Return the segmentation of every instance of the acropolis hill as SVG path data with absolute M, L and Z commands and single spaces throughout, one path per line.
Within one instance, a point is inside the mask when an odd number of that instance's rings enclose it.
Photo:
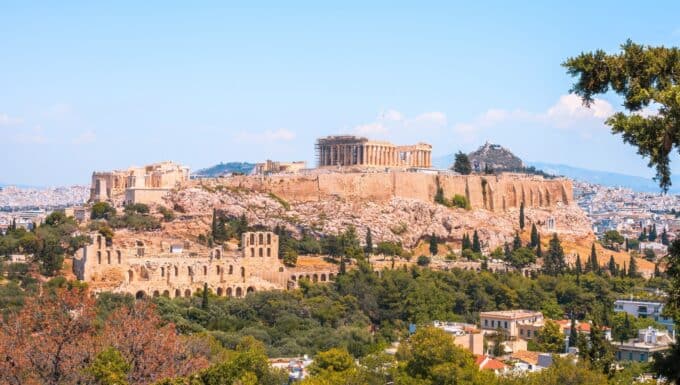
M 414 254 L 421 253 L 422 242 L 434 234 L 443 244 L 439 249 L 441 254 L 459 253 L 462 236 L 477 230 L 485 253 L 512 240 L 518 229 L 519 206 L 524 202 L 526 222 L 537 226 L 547 248 L 547 237 L 556 232 L 563 241 L 569 262 L 594 240 L 587 216 L 573 203 L 572 181 L 515 173 L 461 175 L 448 170 L 431 169 L 431 146 L 427 144 L 400 146 L 349 136 L 321 138 L 317 143 L 317 169 L 300 169 L 301 162 L 267 162 L 256 168 L 255 175 L 234 175 L 226 177 L 187 179 L 186 168 L 170 162 L 117 172 L 121 180 L 103 181 L 114 174 L 98 173 L 93 175 L 93 201 L 106 200 L 118 205 L 126 203 L 145 203 L 153 207 L 172 208 L 176 215 L 174 220 L 163 224 L 161 230 L 147 232 L 117 231 L 112 246 L 90 246 L 88 262 L 78 257 L 74 266 L 78 276 L 90 281 L 97 289 L 177 295 L 196 292 L 206 282 L 214 292 L 238 295 L 254 290 L 294 287 L 301 276 L 327 280 L 337 272 L 337 266 L 327 264 L 315 256 L 301 257 L 299 267 L 283 267 L 276 245 L 258 258 L 249 250 L 224 245 L 206 248 L 200 244 L 200 237 L 210 232 L 214 213 L 218 212 L 230 218 L 245 217 L 249 225 L 261 229 L 283 228 L 298 236 L 303 232 L 317 237 L 344 232 L 351 224 L 362 240 L 370 227 L 375 244 L 384 241 L 398 242 Z M 438 190 L 448 199 L 458 196 L 465 197 L 468 208 L 447 207 L 434 201 Z M 171 252 L 168 245 L 183 245 L 178 253 Z M 262 233 L 266 239 L 276 239 L 272 233 Z M 153 188 L 154 194 L 140 193 Z M 145 252 L 135 245 L 144 245 Z M 525 230 L 521 237 L 529 238 Z

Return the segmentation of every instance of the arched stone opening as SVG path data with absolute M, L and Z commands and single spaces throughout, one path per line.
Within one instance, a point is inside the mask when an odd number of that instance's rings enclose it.
M 317 274 L 313 274 L 312 277 L 312 282 L 316 282 L 314 283 L 318 282 L 318 276 Z
M 97 251 L 97 256 L 98 264 L 101 264 L 102 262 L 101 251 Z
M 163 292 L 163 296 L 167 298 L 171 297 L 170 296 L 170 294 L 169 290 L 164 290 Z
M 228 297 L 232 297 L 233 295 L 232 287 L 231 289 L 230 287 L 226 289 L 226 296 Z
M 175 292 L 175 298 L 181 297 L 181 291 L 180 289 L 176 289 Z
M 184 296 L 188 298 L 189 297 L 191 297 L 191 291 L 190 289 L 186 289 L 184 293 Z
M 326 274 L 321 274 L 320 279 L 321 282 L 326 282 Z
M 292 281 L 297 281 L 297 277 L 294 275 L 292 275 L 291 278 Z
M 242 289 L 241 287 L 237 287 L 235 291 L 235 296 L 238 298 L 242 297 L 243 293 Z
M 228 274 L 232 275 L 233 273 L 233 265 L 230 265 L 229 267 Z
M 333 281 L 335 277 L 333 273 L 330 273 L 329 276 L 329 280 L 332 281 Z
M 122 260 L 121 251 L 119 250 L 116 251 L 117 257 L 117 263 L 120 264 L 122 263 Z
M 223 288 L 219 287 L 218 287 L 216 291 L 218 297 L 219 296 L 223 296 Z
M 248 287 L 246 291 L 247 295 L 248 294 L 255 292 L 255 288 L 251 286 L 252 287 Z
M 146 293 L 142 290 L 136 292 L 135 297 L 137 299 L 144 299 L 146 297 Z
M 111 251 L 109 250 L 106 251 L 107 257 L 107 264 L 111 265 Z
M 158 297 L 160 296 L 160 292 L 157 290 L 156 289 L 153 293 L 153 297 Z

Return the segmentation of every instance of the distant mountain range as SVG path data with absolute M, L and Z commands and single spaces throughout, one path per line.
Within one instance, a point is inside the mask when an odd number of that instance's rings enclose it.
M 619 186 L 626 187 L 639 192 L 649 192 L 658 193 L 661 191 L 657 182 L 650 178 L 630 175 L 612 172 L 593 170 L 558 164 L 554 164 L 542 162 L 527 162 L 528 165 L 541 169 L 547 173 L 565 176 L 577 180 L 608 186 Z M 675 186 L 671 186 L 669 193 L 675 194 L 680 193 L 680 187 Z
M 228 162 L 226 163 L 220 163 L 216 165 L 206 168 L 198 170 L 193 173 L 194 176 L 203 177 L 216 177 L 224 175 L 229 175 L 235 173 L 250 174 L 256 165 L 252 163 L 242 162 Z
M 566 165 L 541 162 L 524 162 L 528 166 L 532 166 L 549 174 L 557 175 L 567 177 L 571 179 L 608 186 L 617 186 L 626 187 L 639 192 L 651 192 L 656 193 L 660 192 L 658 184 L 653 179 L 619 173 L 586 169 Z M 435 168 L 446 169 L 453 164 L 455 156 L 454 153 L 442 156 L 432 158 L 432 163 Z M 680 186 L 671 186 L 669 193 L 676 194 L 680 193 Z

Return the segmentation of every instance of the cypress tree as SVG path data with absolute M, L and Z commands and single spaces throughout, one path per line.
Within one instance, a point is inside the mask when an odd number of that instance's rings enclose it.
M 590 264 L 590 270 L 596 273 L 598 273 L 600 269 L 596 251 L 595 244 L 593 243 L 591 247 Z
M 613 255 L 611 255 L 610 258 L 608 266 L 609 271 L 611 276 L 617 276 L 617 266 L 614 259 Z
M 471 249 L 472 246 L 471 243 L 469 236 L 466 232 L 463 236 L 462 243 L 462 250 Z
M 652 242 L 656 240 L 657 236 L 656 224 L 653 224 L 651 229 L 649 233 L 648 240 Z
M 547 253 L 544 258 L 544 262 L 543 269 L 545 274 L 555 276 L 563 273 L 566 265 L 564 257 L 564 251 L 562 247 L 559 239 L 556 233 L 554 233 L 552 238 L 549 243 L 549 248 Z
M 581 261 L 580 256 L 581 255 L 577 254 L 575 265 L 575 272 L 577 276 L 581 274 L 582 274 L 583 270 Z
M 625 238 L 625 251 L 629 251 L 629 247 L 628 238 Z
M 668 234 L 665 227 L 664 228 L 661 235 L 661 242 L 662 244 L 667 246 L 669 245 L 669 241 Z
M 619 276 L 622 278 L 627 277 L 627 273 L 626 264 L 627 263 L 623 262 L 623 266 L 621 270 L 619 272 Z
M 201 308 L 205 310 L 206 309 L 208 308 L 208 303 L 209 299 L 208 294 L 208 286 L 207 281 L 204 285 L 202 295 L 202 299 Z
M 343 255 L 341 255 L 340 260 L 339 273 L 340 275 L 344 275 L 346 273 L 346 269 L 345 256 Z M 394 258 L 392 261 L 392 269 L 394 266 Z
M 643 229 L 639 237 L 638 236 L 638 240 L 642 242 L 648 239 L 647 234 L 646 227 L 643 227 Z
M 511 258 L 511 250 L 509 245 L 508 242 L 505 242 L 504 247 L 504 257 L 506 261 L 509 261 Z
M 568 341 L 568 346 L 570 347 L 574 347 L 578 344 L 577 343 L 578 334 L 576 326 L 576 321 L 573 315 L 573 313 L 571 317 L 570 333 Z
M 540 241 L 539 235 L 536 227 L 534 223 L 532 223 L 531 232 L 531 242 L 530 246 L 533 248 L 537 246 L 537 245 Z
M 520 205 L 519 216 L 519 222 L 520 230 L 523 230 L 525 226 L 524 204 L 524 201 L 522 201 Z
M 536 254 L 538 258 L 542 258 L 543 256 L 542 247 L 540 241 L 537 245 L 536 252 Z
M 365 241 L 365 253 L 368 255 L 372 254 L 373 250 L 372 232 L 371 231 L 370 227 L 369 227 L 366 234 Z
M 512 250 L 514 251 L 522 247 L 521 242 L 521 240 L 518 232 L 516 232 L 513 241 L 513 248 Z
M 431 255 L 436 255 L 438 251 L 438 245 L 437 238 L 433 232 L 430 237 L 429 244 L 429 250 Z
M 472 245 L 472 251 L 478 253 L 482 252 L 481 251 L 481 246 L 477 230 L 474 230 L 473 234 Z
M 628 269 L 628 276 L 632 278 L 636 278 L 638 275 L 637 268 L 637 264 L 635 258 L 632 256 L 631 255 Z
M 216 213 L 216 209 L 213 209 L 212 219 L 211 230 L 214 239 L 216 232 L 217 234 L 217 224 Z

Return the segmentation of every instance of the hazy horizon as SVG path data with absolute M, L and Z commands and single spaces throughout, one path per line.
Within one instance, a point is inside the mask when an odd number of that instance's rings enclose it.
M 14 3 L 0 5 L 0 41 L 6 53 L 0 64 L 0 131 L 5 137 L 0 182 L 44 186 L 88 183 L 92 171 L 124 168 L 169 159 L 197 169 L 228 161 L 313 160 L 313 143 L 317 137 L 345 132 L 404 144 L 422 141 L 433 144 L 433 157 L 474 149 L 488 140 L 508 147 L 522 159 L 645 177 L 655 174 L 631 146 L 626 145 L 603 124 L 605 118 L 621 108 L 618 97 L 607 95 L 586 110 L 576 97 L 568 95 L 572 80 L 559 64 L 569 56 L 600 48 L 613 52 L 628 38 L 642 44 L 679 45 L 680 24 L 674 16 L 680 4 L 671 3 L 664 7 L 620 7 L 591 3 L 506 5 L 501 2 L 459 5 L 430 3 L 414 5 L 345 3 L 341 6 L 300 3 L 286 7 L 252 5 L 137 3 L 96 4 L 76 3 L 40 6 Z M 675 154 L 674 172 L 680 172 Z

